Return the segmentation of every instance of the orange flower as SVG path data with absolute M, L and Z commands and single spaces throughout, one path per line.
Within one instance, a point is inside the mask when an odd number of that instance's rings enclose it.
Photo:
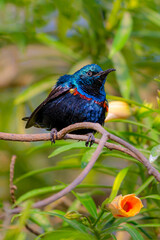
M 134 216 L 139 213 L 143 205 L 140 199 L 133 194 L 129 194 L 124 196 L 120 195 L 118 196 L 109 204 L 107 204 L 107 209 L 109 209 L 115 218 L 122 217 L 130 217 Z

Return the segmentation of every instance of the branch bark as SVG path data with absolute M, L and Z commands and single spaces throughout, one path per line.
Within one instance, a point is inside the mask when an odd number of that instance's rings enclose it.
M 83 123 L 77 123 L 69 126 L 63 129 L 57 133 L 57 140 L 64 139 L 71 139 L 85 141 L 89 138 L 85 135 L 67 134 L 73 131 L 80 129 L 92 129 L 102 134 L 102 139 L 95 139 L 95 143 L 99 145 L 98 146 L 92 157 L 90 161 L 86 167 L 81 173 L 74 181 L 61 191 L 47 198 L 37 202 L 32 206 L 35 208 L 39 208 L 43 207 L 60 198 L 68 193 L 73 190 L 76 186 L 82 182 L 92 168 L 94 164 L 98 158 L 104 146 L 110 150 L 114 149 L 125 153 L 133 157 L 143 164 L 147 169 L 149 174 L 153 175 L 160 183 L 160 174 L 149 162 L 144 156 L 144 155 L 131 145 L 122 139 L 106 131 L 101 125 L 96 123 L 85 122 Z M 50 133 L 40 134 L 18 134 L 4 133 L 0 132 L 0 140 L 15 141 L 25 142 L 44 141 L 50 141 L 51 137 Z M 10 210 L 10 213 L 19 213 L 22 209 L 19 207 L 14 209 Z M 121 145 L 118 145 L 113 143 L 105 142 L 109 139 Z

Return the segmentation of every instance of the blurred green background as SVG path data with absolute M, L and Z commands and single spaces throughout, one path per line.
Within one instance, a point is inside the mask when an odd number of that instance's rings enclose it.
M 0 4 L 0 132 L 25 133 L 45 132 L 45 130 L 33 129 L 25 130 L 22 118 L 30 113 L 47 95 L 55 83 L 58 77 L 66 73 L 71 73 L 89 63 L 96 63 L 104 69 L 115 67 L 117 73 L 109 75 L 105 86 L 109 102 L 115 100 L 124 101 L 129 104 L 131 115 L 129 119 L 106 122 L 105 127 L 117 135 L 134 145 L 149 158 L 152 148 L 159 145 L 160 116 L 159 112 L 160 102 L 160 93 L 158 89 L 160 81 L 160 5 L 159 0 L 117 0 L 113 1 L 99 0 L 39 0 L 35 1 L 27 0 L 2 0 Z M 31 176 L 23 179 L 16 184 L 18 188 L 16 192 L 17 198 L 31 190 L 56 185 L 58 181 L 68 183 L 72 181 L 87 163 L 96 146 L 86 150 L 84 143 L 76 143 L 69 141 L 57 141 L 55 145 L 48 143 L 21 143 L 0 141 L 0 200 L 8 202 L 10 198 L 9 193 L 9 167 L 11 156 L 16 153 L 17 157 L 15 168 L 15 179 L 27 173 L 32 172 Z M 98 163 L 99 167 L 91 172 L 83 183 L 90 184 L 101 184 L 109 186 L 105 191 L 103 195 L 95 191 L 94 197 L 98 205 L 108 195 L 115 176 L 122 167 L 132 166 L 128 177 L 123 187 L 123 194 L 132 193 L 147 180 L 147 171 L 131 158 L 113 151 L 105 150 Z M 147 194 L 160 193 L 160 185 L 153 180 L 152 185 Z M 31 171 L 41 169 L 47 173 L 36 174 Z M 60 165 L 61 170 L 45 169 Z M 154 165 L 159 169 L 158 160 Z M 54 156 L 51 158 L 47 158 L 52 152 Z M 159 157 L 159 152 L 156 148 L 156 156 Z M 35 199 L 40 198 L 37 193 Z

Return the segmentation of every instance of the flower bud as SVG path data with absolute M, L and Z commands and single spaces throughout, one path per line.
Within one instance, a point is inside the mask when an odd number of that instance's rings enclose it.
M 82 215 L 76 211 L 71 211 L 67 212 L 64 216 L 68 219 L 72 220 L 76 219 L 76 220 L 80 219 L 80 218 Z
M 109 103 L 109 109 L 108 114 L 105 120 L 105 122 L 106 122 L 113 119 L 125 119 L 130 117 L 131 116 L 131 112 L 129 106 L 126 102 L 120 101 L 113 101 Z

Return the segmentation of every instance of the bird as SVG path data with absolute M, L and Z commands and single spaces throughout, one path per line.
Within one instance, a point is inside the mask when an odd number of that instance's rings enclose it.
M 21 118 L 25 121 L 27 121 L 25 128 L 29 128 L 33 126 L 39 128 L 44 128 L 47 130 L 52 132 L 53 142 L 55 141 L 55 134 L 62 129 L 72 124 L 82 122 L 89 122 L 98 123 L 102 125 L 104 124 L 105 116 L 108 111 L 108 102 L 106 98 L 106 94 L 104 86 L 107 76 L 111 71 L 117 71 L 113 68 L 108 69 L 104 71 L 102 69 L 99 65 L 95 64 L 90 64 L 83 67 L 71 75 L 66 74 L 62 76 L 58 79 L 56 84 L 48 96 L 32 113 L 29 117 Z M 80 129 L 82 130 L 77 130 L 71 133 L 80 134 L 89 134 L 88 142 L 87 140 L 86 145 L 87 147 L 90 141 L 90 147 L 93 143 L 94 139 L 93 135 L 94 131 L 90 129 Z

